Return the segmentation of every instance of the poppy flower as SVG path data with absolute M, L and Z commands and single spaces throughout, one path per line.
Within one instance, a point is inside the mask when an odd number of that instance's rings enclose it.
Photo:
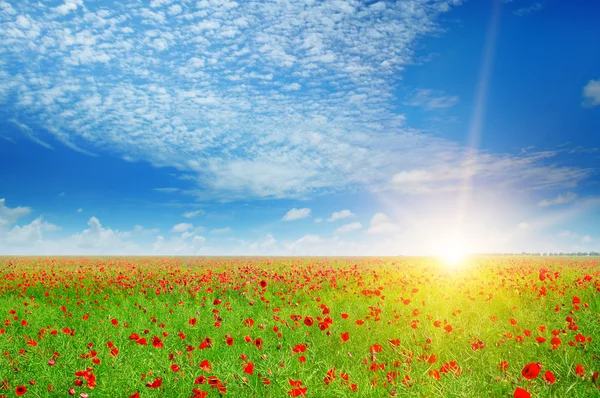
M 176 364 L 172 364 L 171 366 L 171 370 L 174 372 L 178 372 L 180 369 L 180 367 Z
M 252 362 L 248 362 L 244 367 L 243 372 L 247 374 L 252 375 L 253 373 L 254 368 L 254 364 Z
M 293 351 L 296 353 L 302 353 L 306 351 L 307 347 L 303 344 L 298 344 L 294 347 Z
M 532 380 L 536 378 L 539 374 L 542 366 L 539 362 L 537 363 L 530 363 L 526 365 L 525 366 L 522 371 L 522 376 L 528 380 Z
M 24 395 L 27 391 L 27 390 L 26 386 L 18 386 L 17 388 L 16 386 L 15 392 L 17 396 L 20 396 Z
M 578 364 L 575 369 L 576 376 L 583 377 L 585 373 L 582 365 Z
M 531 398 L 531 394 L 527 391 L 519 387 L 517 387 L 513 395 L 514 398 Z
M 200 385 L 205 383 L 207 379 L 206 378 L 205 376 L 200 376 L 196 378 L 194 382 L 196 384 L 200 384 Z
M 548 385 L 550 385 L 554 384 L 556 379 L 555 378 L 554 374 L 550 371 L 546 371 L 544 375 L 544 379 Z
M 343 342 L 347 342 L 349 340 L 350 336 L 349 337 L 349 332 L 342 332 L 341 335 L 341 341 Z
M 441 376 L 439 371 L 434 369 L 433 369 L 428 372 L 428 375 L 437 380 L 440 380 L 440 376 Z
M 304 324 L 307 326 L 312 326 L 314 323 L 314 319 L 312 317 L 308 316 L 307 315 L 304 319 Z
M 146 386 L 152 389 L 154 389 L 158 388 L 162 386 L 162 379 L 161 377 L 157 377 L 153 382 L 150 382 L 146 383 Z
M 332 382 L 333 382 L 336 377 L 335 372 L 335 368 L 331 368 L 327 373 L 324 379 L 324 383 L 327 385 L 328 385 Z
M 211 370 L 211 366 L 212 366 L 208 360 L 204 360 L 200 363 L 199 368 L 206 372 L 210 372 Z

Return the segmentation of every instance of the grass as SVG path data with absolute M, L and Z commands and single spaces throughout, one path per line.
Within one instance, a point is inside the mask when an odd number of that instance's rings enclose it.
M 301 381 L 307 397 L 371 397 L 394 396 L 435 397 L 511 397 L 519 386 L 535 397 L 586 397 L 599 393 L 592 376 L 599 369 L 599 267 L 597 259 L 563 258 L 480 257 L 469 259 L 462 268 L 451 270 L 432 258 L 301 259 L 247 258 L 213 259 L 155 258 L 0 258 L 0 310 L 5 320 L 0 326 L 0 395 L 15 396 L 18 385 L 27 387 L 25 397 L 64 396 L 71 388 L 76 396 L 128 397 L 137 392 L 143 397 L 164 396 L 174 397 L 207 396 L 262 397 L 285 397 L 294 391 L 289 379 Z M 540 362 L 542 370 L 537 378 L 528 381 L 520 373 L 526 364 Z M 195 383 L 200 376 L 214 376 L 224 393 L 206 383 Z M 445 364 L 454 361 L 459 369 L 433 377 Z M 88 369 L 95 377 L 95 384 L 74 373 Z M 546 370 L 555 374 L 556 382 L 550 386 L 542 379 Z M 147 339 L 148 345 L 141 345 L 131 338 L 134 333 Z M 145 385 L 162 377 L 162 386 L 154 389 Z M 252 374 L 242 372 L 249 361 L 255 365 Z M 202 360 L 210 361 L 210 371 L 199 369 Z M 152 345 L 154 335 L 165 345 L 160 349 Z M 292 351 L 300 343 L 307 347 L 303 354 Z M 553 330 L 562 343 L 552 348 Z M 314 317 L 314 326 L 305 326 L 304 317 Z M 253 344 L 258 337 L 264 341 L 261 350 Z M 325 379 L 329 370 L 336 377 L 326 384 Z M 577 364 L 583 366 L 583 377 L 575 373 Z M 503 360 L 509 364 L 505 372 L 498 367 Z M 342 343 L 342 332 L 349 332 L 349 340 Z M 320 331 L 319 324 L 329 317 L 330 321 Z M 232 346 L 226 345 L 226 336 L 234 338 Z M 212 344 L 199 348 L 208 337 Z M 575 342 L 579 333 L 586 342 Z M 246 318 L 255 322 L 245 327 Z

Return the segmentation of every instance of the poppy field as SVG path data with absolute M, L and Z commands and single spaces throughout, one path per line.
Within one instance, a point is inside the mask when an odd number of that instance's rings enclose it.
M 0 258 L 0 396 L 155 397 L 373 397 L 400 396 L 427 397 L 584 397 L 600 395 L 598 375 L 600 370 L 600 300 L 600 266 L 595 258 L 473 257 L 455 269 L 434 258 L 31 258 Z

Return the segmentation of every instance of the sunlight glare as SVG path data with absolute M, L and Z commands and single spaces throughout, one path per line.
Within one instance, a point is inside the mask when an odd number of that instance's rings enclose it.
M 463 264 L 466 257 L 466 252 L 459 248 L 450 248 L 442 254 L 441 258 L 446 265 L 450 268 L 454 269 L 459 268 Z

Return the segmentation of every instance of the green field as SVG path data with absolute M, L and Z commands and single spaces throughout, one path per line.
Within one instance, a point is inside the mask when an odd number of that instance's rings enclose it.
M 0 310 L 4 319 L 0 327 L 0 396 L 51 396 L 128 397 L 137 393 L 142 397 L 164 396 L 175 397 L 286 397 L 379 397 L 392 396 L 441 397 L 520 397 L 518 387 L 537 397 L 586 397 L 600 395 L 595 380 L 600 369 L 599 262 L 592 258 L 481 257 L 468 259 L 460 268 L 450 269 L 435 258 L 233 258 L 223 259 L 146 258 L 0 258 Z

